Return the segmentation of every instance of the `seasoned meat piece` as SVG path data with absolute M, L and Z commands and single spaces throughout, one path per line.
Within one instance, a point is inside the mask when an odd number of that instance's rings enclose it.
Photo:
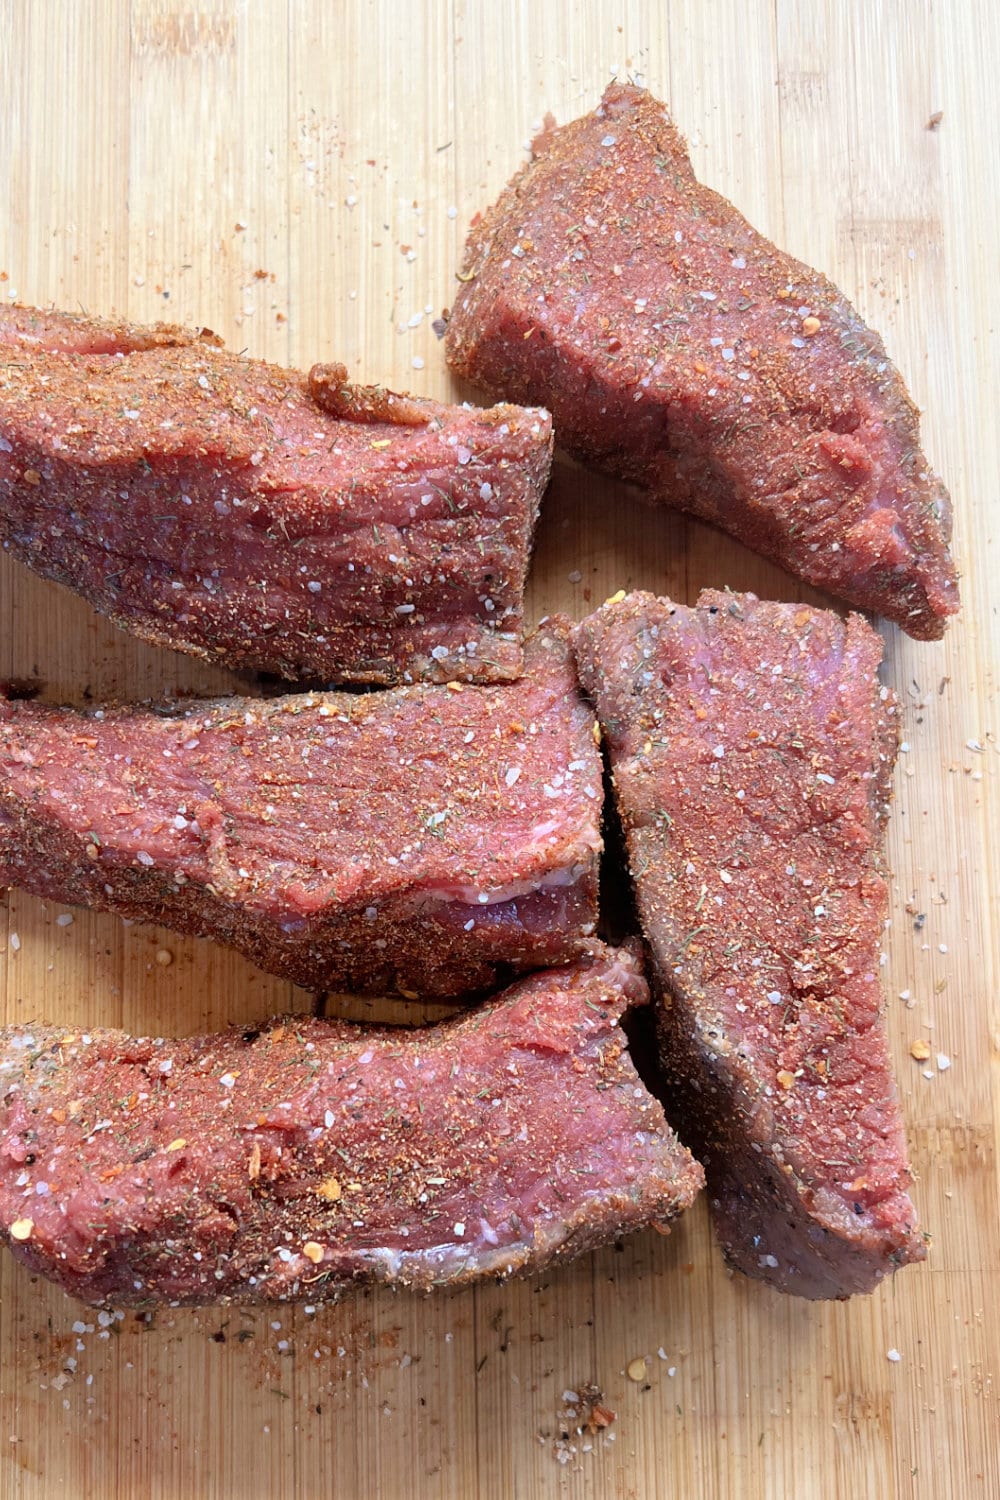
M 647 497 L 712 522 L 811 583 L 862 607 L 878 611 L 918 638 L 936 638 L 958 606 L 956 575 L 949 553 L 950 501 L 919 449 L 918 414 L 881 342 L 829 281 L 769 244 L 725 199 L 696 183 L 684 143 L 661 104 L 643 90 L 615 84 L 595 113 L 558 130 L 550 124 L 535 143 L 535 155 L 470 233 L 463 278 L 447 333 L 447 354 L 454 371 L 509 400 L 544 400 L 554 415 L 559 443 L 576 456 L 642 487 Z
M 0 1029 L 0 1225 L 4 1240 L 28 1267 L 88 1302 L 114 1304 L 323 1299 L 353 1281 L 374 1280 L 426 1289 L 540 1269 L 654 1222 L 667 1222 L 690 1204 L 702 1182 L 701 1170 L 679 1143 L 633 1067 L 618 1020 L 626 1009 L 649 998 L 636 956 L 596 945 L 592 957 L 521 981 L 482 1009 L 427 1030 L 372 1029 L 293 1016 L 261 1029 L 174 1040 L 132 1039 L 114 1030 L 67 1034 L 64 1027 Z
M 642 924 L 652 949 L 659 988 L 663 1066 L 677 1100 L 677 1128 L 705 1164 L 716 1227 L 731 1265 L 782 1290 L 817 1299 L 872 1290 L 888 1272 L 926 1253 L 906 1190 L 910 1179 L 876 976 L 887 901 L 879 845 L 896 746 L 894 701 L 877 680 L 881 643 L 862 618 L 707 590 L 693 610 L 639 592 L 606 606 L 578 627 L 576 645 L 582 682 L 594 698 L 607 738 Z
M 22 701 L 0 703 L 0 880 L 54 900 L 83 903 L 226 942 L 263 967 L 306 987 L 445 996 L 487 990 L 506 974 L 564 961 L 578 954 L 595 927 L 603 775 L 591 712 L 578 693 L 563 622 L 554 620 L 527 644 L 527 678 L 514 685 L 403 688 L 380 694 L 310 694 L 265 700 L 236 698 L 157 709 L 126 707 L 83 713 Z
M 307 376 L 225 352 L 214 335 L 161 326 L 147 328 L 7 306 L 0 311 L 0 533 L 4 548 L 44 576 L 73 588 L 118 625 L 144 638 L 232 666 L 326 681 L 389 684 L 417 679 L 497 681 L 520 675 L 523 588 L 539 500 L 549 472 L 552 438 L 548 413 L 503 406 L 482 412 L 350 385 L 343 366 L 316 366 Z

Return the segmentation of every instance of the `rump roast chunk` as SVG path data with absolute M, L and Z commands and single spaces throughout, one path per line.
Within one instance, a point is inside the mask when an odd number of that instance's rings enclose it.
M 597 945 L 586 960 L 524 979 L 481 1010 L 426 1030 L 371 1029 L 295 1016 L 273 1021 L 262 1029 L 174 1040 L 133 1039 L 120 1032 L 13 1027 L 0 1030 L 0 1233 L 19 1259 L 79 1298 L 95 1303 L 321 1300 L 353 1281 L 374 1280 L 424 1289 L 537 1270 L 655 1222 L 667 1222 L 692 1202 L 703 1177 L 638 1078 L 618 1022 L 624 1010 L 649 998 L 636 956 Z
M 603 777 L 593 715 L 578 693 L 563 623 L 554 620 L 528 643 L 528 676 L 516 685 L 402 688 L 379 694 L 309 694 L 264 700 L 236 698 L 161 708 L 116 708 L 84 713 L 22 701 L 0 701 L 0 880 L 54 900 L 83 903 L 226 942 L 263 967 L 309 988 L 452 995 L 494 988 L 499 976 L 565 961 L 580 952 L 595 927 Z
M 552 438 L 548 413 L 503 406 L 481 412 L 349 385 L 343 366 L 316 366 L 307 376 L 225 352 L 214 335 L 163 326 L 144 328 L 10 306 L 0 309 L 0 534 L 3 546 L 37 572 L 77 591 L 118 625 L 144 638 L 232 666 L 327 681 L 388 684 L 420 678 L 492 681 L 519 676 L 523 587 L 539 500 L 549 472 Z
M 714 523 L 814 585 L 889 618 L 917 638 L 936 638 L 958 606 L 956 575 L 947 547 L 951 529 L 949 497 L 920 452 L 917 413 L 881 342 L 829 281 L 769 244 L 728 202 L 695 181 L 684 142 L 661 104 L 641 89 L 613 84 L 595 113 L 560 129 L 550 124 L 535 143 L 534 156 L 470 233 L 463 278 L 447 333 L 448 358 L 455 371 L 505 399 L 543 401 L 553 411 L 559 443 L 577 457 L 641 486 L 648 498 Z
M 881 643 L 862 618 L 708 590 L 692 610 L 639 592 L 603 608 L 578 627 L 576 642 L 581 679 L 595 701 L 607 738 L 642 924 L 652 949 L 661 998 L 662 1062 L 677 1104 L 677 1128 L 705 1165 L 716 1226 L 731 1265 L 784 1291 L 821 1299 L 872 1290 L 889 1271 L 925 1255 L 906 1188 L 911 1179 L 881 1013 L 878 964 L 887 900 L 879 847 L 896 744 L 893 700 L 877 680 Z

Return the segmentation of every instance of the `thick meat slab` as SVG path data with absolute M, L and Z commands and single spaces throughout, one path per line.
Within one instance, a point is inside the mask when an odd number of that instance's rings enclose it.
M 504 406 L 481 412 L 350 385 L 342 366 L 316 366 L 307 376 L 225 352 L 214 335 L 164 326 L 146 328 L 9 306 L 0 310 L 0 533 L 4 548 L 42 575 L 74 589 L 120 626 L 148 640 L 237 667 L 334 682 L 393 683 L 421 678 L 493 681 L 519 676 L 523 587 L 540 496 L 548 477 L 552 442 L 549 414 Z
M 4 1240 L 27 1265 L 85 1301 L 113 1304 L 322 1299 L 352 1281 L 375 1280 L 426 1289 L 538 1269 L 655 1222 L 666 1222 L 689 1205 L 701 1185 L 702 1171 L 678 1142 L 633 1067 L 618 1020 L 626 1009 L 649 998 L 636 956 L 596 945 L 593 955 L 568 968 L 533 975 L 469 1016 L 426 1030 L 367 1030 L 340 1022 L 288 1017 L 258 1030 L 176 1040 L 133 1039 L 113 1030 L 81 1034 L 47 1026 L 0 1030 L 0 1224 Z
M 120 708 L 83 713 L 21 701 L 0 703 L 0 879 L 51 899 L 91 905 L 227 942 L 263 967 L 306 987 L 451 995 L 494 988 L 498 975 L 562 962 L 578 953 L 596 926 L 602 785 L 594 719 L 577 689 L 563 622 L 553 621 L 527 644 L 527 678 L 514 685 L 403 688 L 379 694 L 311 694 L 264 700 L 235 698 L 162 709 Z
M 660 103 L 641 89 L 613 84 L 595 113 L 558 130 L 550 125 L 535 143 L 535 156 L 470 233 L 463 278 L 447 334 L 448 359 L 457 372 L 507 400 L 543 400 L 553 413 L 560 444 L 580 458 L 640 485 L 650 498 L 718 525 L 799 576 L 859 606 L 881 612 L 917 638 L 938 638 L 959 600 L 950 552 L 950 501 L 919 448 L 918 415 L 880 340 L 828 280 L 770 245 L 727 201 L 696 182 L 683 140 Z
M 680 1132 L 705 1163 L 716 1226 L 731 1264 L 783 1290 L 818 1299 L 871 1290 L 891 1269 L 925 1255 L 912 1204 L 901 1117 L 881 1017 L 879 948 L 888 901 L 878 848 L 896 745 L 893 701 L 876 679 L 881 643 L 864 621 L 792 604 L 762 603 L 752 596 L 706 591 L 692 610 L 640 593 L 609 604 L 579 626 L 576 641 L 581 680 L 594 699 L 609 743 L 617 801 L 624 822 L 641 921 L 652 949 L 662 998 L 662 1059 L 676 1096 Z

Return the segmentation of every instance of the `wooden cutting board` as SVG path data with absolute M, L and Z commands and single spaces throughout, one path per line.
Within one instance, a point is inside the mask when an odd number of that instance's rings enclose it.
M 454 394 L 431 321 L 451 299 L 465 225 L 510 175 L 546 110 L 564 120 L 593 107 L 611 75 L 639 77 L 671 104 L 700 172 L 782 245 L 832 275 L 884 336 L 924 411 L 926 448 L 953 490 L 965 612 L 941 645 L 916 645 L 886 627 L 886 677 L 902 698 L 905 726 L 890 836 L 892 918 L 884 966 L 888 1019 L 932 1255 L 871 1298 L 831 1307 L 801 1303 L 726 1275 L 700 1203 L 668 1240 L 649 1233 L 536 1281 L 429 1299 L 363 1293 L 323 1311 L 197 1312 L 102 1322 L 3 1259 L 0 1299 L 0 1494 L 6 1496 L 476 1496 L 891 1497 L 1000 1496 L 998 1406 L 1000 1023 L 995 872 L 1000 862 L 997 367 L 999 363 L 997 7 L 921 0 L 662 0 L 659 4 L 296 0 L 0 0 L 0 295 L 102 313 L 207 324 L 250 353 L 297 365 L 338 357 L 358 376 L 437 396 Z M 0 917 L 4 1014 L 171 1034 L 306 1006 L 309 999 L 209 945 L 10 893 Z M 802 592 L 786 576 L 704 527 L 644 510 L 615 485 L 561 465 L 545 506 L 530 594 L 533 615 L 558 607 L 578 616 L 620 587 L 643 586 L 689 601 L 709 582 L 791 599 Z M 227 676 L 127 640 L 76 600 L 0 559 L 0 677 L 40 678 L 47 697 L 69 701 L 231 687 Z M 563 1391 L 596 1381 L 618 1419 L 603 1438 L 558 1445 Z M 927 1064 L 909 1057 L 914 1039 L 930 1041 Z M 353 1001 L 352 1016 L 386 1014 Z M 642 1357 L 646 1379 L 625 1374 Z

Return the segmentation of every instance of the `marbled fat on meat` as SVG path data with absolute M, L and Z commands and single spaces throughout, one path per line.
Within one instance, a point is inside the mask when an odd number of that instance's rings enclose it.
M 696 182 L 683 140 L 660 103 L 642 89 L 614 84 L 594 113 L 559 129 L 550 124 L 535 143 L 535 155 L 473 228 L 447 334 L 451 368 L 496 396 L 544 403 L 553 412 L 559 444 L 581 459 L 639 485 L 648 498 L 714 523 L 810 583 L 890 619 L 917 638 L 936 638 L 958 606 L 956 574 L 948 549 L 952 522 L 949 496 L 920 451 L 918 414 L 880 340 L 829 280 L 774 247 L 723 198 Z
M 896 747 L 894 702 L 876 678 L 882 643 L 862 618 L 708 590 L 691 609 L 640 592 L 604 607 L 577 628 L 576 647 L 582 683 L 595 702 L 609 745 L 617 803 L 624 823 L 640 918 L 652 950 L 660 995 L 662 1058 L 679 1131 L 705 1165 L 715 1223 L 730 1263 L 782 1290 L 817 1299 L 871 1290 L 888 1272 L 926 1253 L 907 1191 L 910 1175 L 882 1013 L 878 968 L 887 897 L 879 844 Z
M 266 700 L 237 698 L 160 708 L 113 708 L 82 713 L 24 701 L 0 702 L 0 880 L 52 900 L 86 904 L 228 943 L 261 966 L 308 988 L 450 996 L 489 990 L 507 975 L 572 959 L 595 930 L 603 787 L 593 714 L 578 693 L 563 621 L 553 619 L 527 642 L 525 680 L 496 686 L 415 686 L 374 694 L 306 694 Z
M 387 684 L 418 679 L 496 681 L 520 675 L 523 590 L 540 498 L 548 477 L 552 440 L 549 414 L 504 405 L 484 412 L 351 385 L 342 366 L 315 366 L 308 376 L 227 353 L 214 335 L 165 326 L 145 328 L 14 306 L 0 308 L 0 541 L 20 562 L 79 593 L 124 630 L 232 667 L 331 682 Z
M 0 1029 L 0 1234 L 21 1261 L 75 1296 L 96 1304 L 321 1301 L 359 1280 L 424 1289 L 535 1271 L 655 1222 L 666 1223 L 689 1204 L 701 1186 L 702 1172 L 679 1143 L 633 1068 L 618 1021 L 626 1009 L 649 998 L 636 956 L 598 946 L 575 966 L 532 976 L 469 1016 L 425 1030 L 364 1029 L 344 1023 L 289 1016 L 256 1030 L 172 1040 L 133 1039 L 120 1032 L 21 1026 Z

